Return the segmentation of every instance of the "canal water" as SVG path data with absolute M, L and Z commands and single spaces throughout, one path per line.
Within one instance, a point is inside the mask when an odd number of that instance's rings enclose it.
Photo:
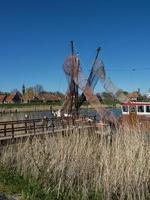
M 50 111 L 27 111 L 25 112 L 14 112 L 4 113 L 0 113 L 0 121 L 15 121 L 19 120 L 32 119 L 42 119 L 46 117 L 48 118 L 52 118 L 53 115 L 52 114 Z
M 52 118 L 53 116 L 53 115 L 50 110 L 46 110 L 48 111 L 36 111 L 20 112 L 14 112 L 4 113 L 0 113 L 0 121 L 13 121 L 29 119 L 42 119 L 46 117 L 48 118 Z M 85 116 L 92 117 L 96 117 L 98 120 L 98 115 L 94 109 L 81 109 L 79 113 L 80 115 Z M 121 116 L 121 109 L 117 108 L 112 108 L 114 109 L 110 109 L 118 119 L 119 116 Z

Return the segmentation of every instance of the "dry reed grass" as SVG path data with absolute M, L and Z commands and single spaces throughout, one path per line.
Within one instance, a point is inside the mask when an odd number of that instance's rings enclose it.
M 80 133 L 76 130 L 70 133 L 69 130 L 66 136 L 60 133 L 54 136 L 39 138 L 35 138 L 24 143 L 5 148 L 1 157 L 1 162 L 8 166 L 13 166 L 26 177 L 30 175 L 36 178 L 48 191 L 50 190 L 56 193 L 58 199 L 113 199 L 140 199 L 138 200 L 150 199 L 150 144 L 148 140 L 148 133 L 146 134 L 139 130 L 134 130 L 127 128 L 118 130 L 116 134 L 111 137 L 97 135 L 94 131 L 85 130 Z

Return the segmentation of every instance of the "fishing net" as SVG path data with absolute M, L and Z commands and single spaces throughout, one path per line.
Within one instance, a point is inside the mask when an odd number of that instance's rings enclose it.
M 93 91 L 98 81 L 99 80 L 106 91 L 112 94 L 115 98 L 121 102 L 124 102 L 128 100 L 127 96 L 125 95 L 123 91 L 113 84 L 112 80 L 108 77 L 106 75 L 104 63 L 100 60 L 96 59 L 95 60 L 93 65 L 89 76 L 88 79 L 85 77 L 79 64 L 79 60 L 77 56 L 75 55 L 71 55 L 66 58 L 63 67 L 65 74 L 67 78 L 69 87 L 66 96 L 62 109 L 61 108 L 62 113 L 67 112 L 67 113 L 71 112 L 71 109 L 73 105 L 74 97 L 75 87 L 78 87 L 82 92 L 82 94 L 80 95 L 78 103 L 80 107 L 86 99 L 96 111 L 99 115 L 101 120 L 106 120 L 114 122 L 116 120 L 114 116 L 111 111 L 104 109 L 100 103 L 98 98 L 93 93 Z
M 65 67 L 63 64 L 63 69 L 65 73 L 67 79 L 68 85 L 69 86 L 66 94 L 64 102 L 61 109 L 61 113 L 63 116 L 64 112 L 66 114 L 71 114 L 72 110 L 73 101 L 74 99 L 75 83 L 73 79 L 73 75 L 74 71 L 73 72 L 73 67 L 77 61 L 77 60 L 76 56 L 70 56 L 73 58 L 71 59 L 66 60 L 65 65 Z
M 89 76 L 87 80 L 87 83 L 86 83 L 93 91 L 99 79 L 100 76 L 102 80 L 105 79 L 105 75 L 104 66 L 102 61 L 97 60 L 93 63 L 95 64 L 93 65 Z M 79 98 L 79 107 L 81 106 L 86 99 L 85 95 L 84 94 L 83 92 Z
M 99 68 L 100 70 L 95 71 L 95 76 L 98 76 L 100 79 L 101 83 L 105 90 L 113 95 L 118 101 L 123 102 L 127 101 L 128 99 L 126 95 L 124 94 L 123 90 L 122 90 L 115 85 L 110 78 L 106 76 L 105 69 L 103 62 L 102 61 L 99 63 L 102 63 L 101 68 Z
M 98 78 L 101 78 L 101 80 L 105 80 L 105 76 L 104 67 L 102 63 L 103 62 L 98 62 L 93 66 L 92 71 L 88 80 L 85 77 L 81 69 L 81 67 L 79 67 L 77 57 L 75 56 L 70 56 L 66 58 L 66 59 L 63 66 L 65 74 L 71 77 L 70 80 L 73 80 L 74 82 L 79 88 L 83 93 L 86 99 L 90 104 L 96 110 L 100 117 L 100 120 L 106 120 L 111 121 L 114 123 L 116 120 L 114 116 L 111 111 L 109 111 L 103 108 L 96 95 L 93 94 L 92 86 L 93 88 L 98 80 Z M 70 87 L 70 90 L 74 89 Z M 68 97 L 69 99 L 69 96 Z

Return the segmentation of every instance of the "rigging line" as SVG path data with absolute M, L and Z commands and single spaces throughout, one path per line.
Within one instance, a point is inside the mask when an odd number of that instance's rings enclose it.
M 150 68 L 138 68 L 124 69 L 116 69 L 118 68 L 114 69 L 116 68 L 112 69 L 107 68 L 107 70 L 112 71 L 143 71 L 150 70 Z

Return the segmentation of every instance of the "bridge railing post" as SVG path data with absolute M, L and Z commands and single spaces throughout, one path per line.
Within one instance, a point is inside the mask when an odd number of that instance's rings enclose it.
M 52 120 L 52 132 L 54 135 L 54 129 L 55 127 L 53 119 Z
M 42 119 L 42 130 L 44 134 L 44 131 L 45 119 Z
M 12 139 L 14 139 L 14 125 L 13 121 L 11 125 L 12 127 Z
M 6 137 L 7 130 L 6 127 L 6 122 L 4 125 L 4 136 Z
M 35 120 L 33 120 L 33 126 L 34 130 L 34 134 L 35 136 L 36 132 Z
M 27 122 L 25 120 L 25 133 L 27 133 Z

